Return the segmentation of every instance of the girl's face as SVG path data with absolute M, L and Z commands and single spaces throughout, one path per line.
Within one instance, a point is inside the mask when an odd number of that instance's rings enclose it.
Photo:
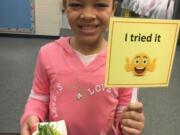
M 95 41 L 101 40 L 103 37 L 103 33 L 106 29 L 108 26 L 110 17 L 114 14 L 115 8 L 116 7 L 114 4 L 113 0 L 64 0 L 63 2 L 66 14 L 70 25 L 75 34 L 75 38 L 84 43 L 92 43 Z

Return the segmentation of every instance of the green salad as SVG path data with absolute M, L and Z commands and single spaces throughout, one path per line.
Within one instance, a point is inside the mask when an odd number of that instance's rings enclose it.
M 38 131 L 36 135 L 61 135 L 54 126 L 55 125 L 50 125 L 48 122 L 47 124 L 43 124 L 43 125 L 38 124 Z

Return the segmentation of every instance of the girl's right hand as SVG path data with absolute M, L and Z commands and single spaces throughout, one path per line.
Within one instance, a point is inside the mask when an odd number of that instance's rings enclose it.
M 39 122 L 39 118 L 35 115 L 30 115 L 30 116 L 26 118 L 28 119 L 26 119 L 21 127 L 21 135 L 33 135 L 31 134 L 35 131 L 37 127 L 37 123 Z

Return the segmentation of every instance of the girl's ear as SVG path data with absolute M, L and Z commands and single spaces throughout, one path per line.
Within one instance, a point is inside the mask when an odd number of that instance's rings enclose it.
M 116 0 L 113 2 L 113 6 L 112 15 L 113 17 L 117 9 L 118 5 L 118 1 Z

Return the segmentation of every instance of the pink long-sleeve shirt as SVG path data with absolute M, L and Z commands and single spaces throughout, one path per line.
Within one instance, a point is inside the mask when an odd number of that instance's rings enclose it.
M 54 121 L 65 120 L 67 128 L 68 135 L 122 135 L 119 124 L 120 124 L 120 119 L 121 113 L 123 109 L 129 102 L 131 98 L 132 90 L 131 88 L 121 88 L 117 89 L 113 88 L 104 88 L 105 64 L 106 54 L 106 50 L 101 51 L 91 63 L 85 66 L 78 56 L 75 50 L 70 46 L 69 41 L 70 37 L 63 37 L 42 47 L 39 52 L 36 64 L 32 89 L 28 100 L 26 104 L 24 112 L 21 118 L 21 127 L 25 119 L 30 115 L 37 115 L 41 121 L 49 120 L 47 121 Z

